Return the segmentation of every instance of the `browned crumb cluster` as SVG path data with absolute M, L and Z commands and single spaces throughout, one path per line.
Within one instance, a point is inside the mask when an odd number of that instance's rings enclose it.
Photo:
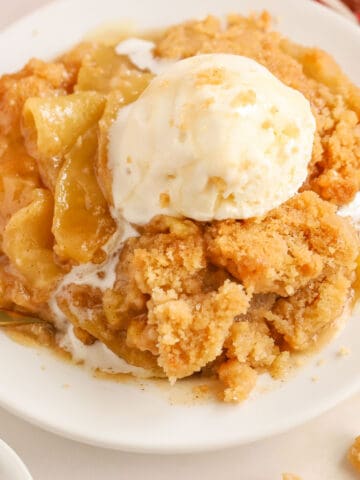
M 305 192 L 290 200 L 280 208 L 272 211 L 262 220 L 255 219 L 242 223 L 231 220 L 212 224 L 206 235 L 209 255 L 212 262 L 225 268 L 249 290 L 257 293 L 278 295 L 271 308 L 264 316 L 294 349 L 302 349 L 308 345 L 332 315 L 340 316 L 351 281 L 349 272 L 353 271 L 356 252 L 354 245 L 354 232 L 351 226 L 335 214 L 335 208 L 322 201 L 313 192 Z M 342 238 L 337 237 L 340 229 L 342 233 Z
M 304 192 L 296 196 L 261 219 L 242 221 L 223 221 L 205 224 L 165 217 L 158 217 L 145 227 L 140 237 L 129 239 L 121 253 L 117 269 L 117 279 L 113 289 L 103 296 L 83 287 L 72 286 L 60 300 L 65 312 L 74 317 L 73 321 L 119 353 L 119 346 L 112 347 L 113 338 L 122 338 L 124 346 L 136 353 L 132 358 L 141 358 L 142 367 L 151 358 L 150 368 L 159 367 L 171 381 L 202 371 L 210 362 L 224 385 L 224 401 L 239 401 L 245 399 L 255 385 L 257 372 L 267 370 L 275 377 L 281 376 L 287 368 L 290 353 L 295 350 L 304 350 L 313 344 L 317 338 L 341 313 L 348 296 L 355 267 L 358 248 L 356 233 L 346 219 L 339 217 L 334 206 L 322 200 L 314 192 Z M 79 288 L 83 288 L 84 298 L 79 301 Z M 98 317 L 89 319 L 89 311 Z

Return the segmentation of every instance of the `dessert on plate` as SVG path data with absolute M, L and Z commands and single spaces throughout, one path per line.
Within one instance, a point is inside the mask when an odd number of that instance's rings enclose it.
M 216 376 L 223 385 L 223 400 L 239 402 L 247 398 L 263 371 L 279 379 L 286 373 L 294 355 L 314 348 L 350 306 L 356 274 L 359 243 L 355 222 L 349 217 L 355 210 L 360 183 L 360 90 L 354 86 L 331 57 L 320 49 L 303 47 L 273 31 L 269 14 L 246 16 L 230 15 L 225 22 L 212 16 L 200 21 L 189 21 L 155 34 L 131 36 L 112 43 L 100 40 L 83 42 L 50 63 L 32 58 L 21 71 L 0 78 L 0 237 L 1 241 L 0 308 L 9 314 L 37 317 L 47 321 L 15 328 L 50 346 L 58 346 L 70 353 L 74 360 L 102 370 L 168 378 L 172 382 L 194 375 Z

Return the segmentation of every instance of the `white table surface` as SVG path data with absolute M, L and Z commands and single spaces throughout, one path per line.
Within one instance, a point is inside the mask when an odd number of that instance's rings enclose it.
M 292 472 L 302 476 L 303 480 L 352 480 L 359 478 L 347 464 L 345 457 L 347 449 L 356 435 L 360 434 L 360 395 L 351 399 L 319 418 L 287 433 L 255 444 L 214 453 L 175 456 L 145 455 L 128 454 L 91 447 L 64 439 L 36 428 L 0 409 L 0 437 L 12 446 L 25 461 L 35 480 L 142 480 L 149 477 L 158 480 L 182 480 L 187 478 L 198 480 L 281 480 L 281 472 Z M 1 0 L 0 29 L 33 9 L 46 3 L 49 0 Z

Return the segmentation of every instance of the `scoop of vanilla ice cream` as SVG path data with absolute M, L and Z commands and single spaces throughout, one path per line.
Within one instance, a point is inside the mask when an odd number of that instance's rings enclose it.
M 176 62 L 153 80 L 137 101 L 121 110 L 111 128 L 109 138 L 109 163 L 113 176 L 113 197 L 114 209 L 129 222 L 144 224 L 157 214 L 188 217 L 195 220 L 206 221 L 234 218 L 241 219 L 263 215 L 295 194 L 307 176 L 307 168 L 311 155 L 315 129 L 315 122 L 309 103 L 301 93 L 283 84 L 264 67 L 249 58 L 230 54 L 205 54 Z

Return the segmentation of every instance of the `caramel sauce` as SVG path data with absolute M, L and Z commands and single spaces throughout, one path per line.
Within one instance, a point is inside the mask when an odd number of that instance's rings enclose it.
M 171 405 L 188 406 L 200 405 L 211 402 L 218 401 L 221 397 L 223 389 L 219 380 L 213 377 L 204 377 L 200 375 L 196 375 L 192 377 L 179 380 L 172 386 L 166 379 L 151 379 L 152 384 L 165 395 Z
M 98 369 L 91 371 L 92 376 L 97 379 L 111 381 L 118 383 L 131 383 L 136 384 L 141 386 L 141 382 L 147 380 L 136 377 L 132 373 L 108 372 Z
M 94 378 L 105 381 L 110 381 L 123 384 L 131 384 L 142 391 L 146 391 L 150 388 L 155 386 L 158 391 L 162 394 L 171 405 L 184 405 L 189 406 L 208 402 L 218 400 L 221 390 L 220 383 L 214 378 L 207 378 L 199 375 L 189 378 L 179 380 L 172 386 L 167 379 L 151 378 L 139 378 L 130 373 L 116 373 L 108 372 L 97 369 L 89 372 Z M 50 343 L 45 343 L 36 338 L 29 332 L 20 331 L 16 328 L 2 327 L 1 330 L 15 342 L 29 348 L 45 348 L 59 359 L 65 361 L 74 365 L 78 368 L 85 368 L 82 364 L 74 361 L 71 356 L 70 353 L 59 347 L 54 340 Z M 43 371 L 46 368 L 42 367 Z
M 88 31 L 83 38 L 84 41 L 88 41 L 103 44 L 107 46 L 112 46 L 129 37 L 139 35 L 134 22 L 130 21 L 119 21 L 115 22 L 107 22 L 100 25 Z
M 34 337 L 30 332 L 22 331 L 19 330 L 15 327 L 1 327 L 0 330 L 4 332 L 9 338 L 17 343 L 30 348 L 37 348 L 41 347 L 44 348 L 62 360 L 73 364 L 78 365 L 72 358 L 70 353 L 58 346 L 54 339 L 49 343 L 42 342 L 39 338 Z
M 125 384 L 132 384 L 144 392 L 154 387 L 164 396 L 171 405 L 191 406 L 219 400 L 222 390 L 220 383 L 215 377 L 204 377 L 200 375 L 195 375 L 192 377 L 178 380 L 173 386 L 167 379 L 161 378 L 141 378 L 133 376 L 131 373 L 114 373 L 102 371 L 97 369 L 91 373 L 97 379 Z

